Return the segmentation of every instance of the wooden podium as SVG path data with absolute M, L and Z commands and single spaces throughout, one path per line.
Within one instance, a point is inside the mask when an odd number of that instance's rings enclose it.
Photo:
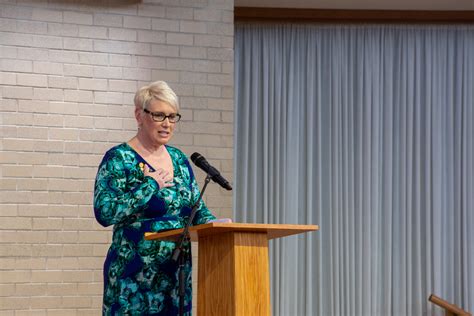
M 198 315 L 205 316 L 240 315 L 244 316 L 253 315 L 270 315 L 270 301 L 268 240 L 311 231 L 315 231 L 320 228 L 316 225 L 290 225 L 268 224 L 220 223 L 209 223 L 191 227 L 189 233 L 192 241 L 199 241 L 198 266 Z M 145 233 L 145 240 L 176 240 L 184 229 L 178 229 L 159 233 Z

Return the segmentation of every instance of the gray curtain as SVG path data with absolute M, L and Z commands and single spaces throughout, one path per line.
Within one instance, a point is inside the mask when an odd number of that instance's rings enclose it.
M 234 216 L 236 221 L 256 223 L 319 224 L 321 231 L 274 241 L 270 243 L 272 306 L 272 315 L 441 315 L 440 310 L 428 301 L 429 294 L 434 293 L 474 313 L 474 91 L 474 26 L 405 26 L 243 25 L 237 24 L 235 34 L 235 173 Z

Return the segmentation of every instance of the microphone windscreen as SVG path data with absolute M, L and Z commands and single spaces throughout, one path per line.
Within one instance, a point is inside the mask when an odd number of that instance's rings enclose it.
M 190 156 L 192 162 L 195 163 L 196 163 L 197 160 L 202 157 L 202 155 L 196 152 L 194 152 L 191 156 L 191 158 Z

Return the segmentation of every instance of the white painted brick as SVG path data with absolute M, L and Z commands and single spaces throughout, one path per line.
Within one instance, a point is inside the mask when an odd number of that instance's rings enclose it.
M 0 128 L 0 136 L 1 134 L 3 138 L 19 138 L 18 133 L 18 132 L 20 129 L 20 127 L 12 126 L 3 126 L 1 127 Z
M 194 67 L 194 61 L 192 60 L 181 58 L 167 58 L 166 61 L 166 68 L 170 70 L 179 70 L 192 71 Z
M 79 113 L 79 107 L 78 103 L 72 102 L 58 102 L 52 101 L 50 102 L 49 103 L 49 113 L 56 114 L 74 115 L 78 115 Z M 70 79 L 74 79 L 76 78 L 72 78 Z
M 80 78 L 78 79 L 79 85 L 79 89 L 82 90 L 100 90 L 104 91 L 107 90 L 107 80 L 103 79 L 94 79 L 84 78 Z
M 221 95 L 221 88 L 217 86 L 205 85 L 198 85 L 194 87 L 194 95 L 204 97 L 220 97 Z
M 48 34 L 52 35 L 61 36 L 78 36 L 79 32 L 79 26 L 77 25 L 72 24 L 54 23 L 48 23 Z
M 208 53 L 208 59 L 211 60 L 230 61 L 234 60 L 233 59 L 234 53 L 233 49 L 223 48 L 208 48 L 207 55 Z
M 59 37 L 51 36 L 33 35 L 31 43 L 30 42 L 28 46 L 39 47 L 48 48 L 59 49 L 63 48 L 63 42 L 61 38 Z
M 231 74 L 208 74 L 207 82 L 212 85 L 232 86 L 233 84 L 233 75 Z
M 213 21 L 217 22 L 221 21 L 222 17 L 222 11 L 220 10 L 214 10 L 206 8 L 207 9 L 194 9 L 193 16 L 194 20 L 203 21 Z
M 33 9 L 28 7 L 19 6 L 17 7 L 15 6 L 3 5 L 1 10 L 0 13 L 2 17 L 6 17 L 14 19 L 32 20 L 32 15 Z
M 53 128 L 49 128 L 48 131 L 48 135 L 49 139 L 56 140 L 79 140 L 79 132 L 77 129 L 73 129 Z
M 146 16 L 153 17 L 157 18 L 166 16 L 165 15 L 165 7 L 161 5 L 153 5 L 143 4 L 138 7 L 138 16 Z
M 228 73 L 232 74 L 234 71 L 234 67 L 233 62 L 222 62 L 222 73 Z
M 138 67 L 143 68 L 149 68 L 156 69 L 165 68 L 166 64 L 166 59 L 161 57 L 157 57 L 139 56 L 138 59 Z
M 233 36 L 233 32 L 234 32 L 232 23 L 209 23 L 208 26 L 208 34 L 214 35 L 218 35 Z
M 151 18 L 138 17 L 128 16 L 124 16 L 123 18 L 124 28 L 137 29 L 151 29 Z
M 151 81 L 151 71 L 150 69 L 142 68 L 125 68 L 124 66 L 123 71 L 123 79 L 130 80 L 136 80 Z
M 33 97 L 33 88 L 29 87 L 6 86 L 5 86 L 2 89 L 2 94 L 4 98 L 28 99 L 32 99 Z
M 221 37 L 216 35 L 209 35 L 197 34 L 195 35 L 194 36 L 194 41 L 195 45 L 197 45 L 205 47 L 220 47 L 223 45 L 221 44 L 222 40 Z
M 228 0 L 211 1 L 205 0 L 164 0 L 157 3 L 148 1 L 119 5 L 66 2 L 54 4 L 29 0 L 5 0 L 8 4 L 0 5 L 0 46 L 0 60 L 5 60 L 0 95 L 1 119 L 3 123 L 0 161 L 7 169 L 2 168 L 1 200 L 11 201 L 1 206 L 0 217 L 29 219 L 30 227 L 18 230 L 9 228 L 0 231 L 0 252 L 12 257 L 0 259 L 0 266 L 24 271 L 1 278 L 0 291 L 6 286 L 20 284 L 15 295 L 25 295 L 23 308 L 8 296 L 9 304 L 16 307 L 15 315 L 91 315 L 100 313 L 102 289 L 102 266 L 111 238 L 111 230 L 96 223 L 90 204 L 96 171 L 105 151 L 136 134 L 133 99 L 136 88 L 155 80 L 166 80 L 179 95 L 183 121 L 173 142 L 189 154 L 198 149 L 205 154 L 209 152 L 214 162 L 231 180 L 233 137 L 233 59 L 229 59 L 226 52 L 207 48 L 233 49 L 233 3 Z M 210 188 L 207 200 L 216 210 L 216 214 L 231 214 L 232 195 L 217 188 Z M 19 245 L 5 243 L 14 237 Z M 121 40 L 108 40 L 110 26 L 112 36 Z M 85 232 L 80 238 L 76 231 Z
M 94 103 L 113 104 L 122 104 L 123 96 L 124 95 L 120 92 L 103 92 L 95 91 L 94 94 Z
M 233 23 L 234 21 L 234 11 L 232 10 L 223 10 L 222 13 L 222 22 L 227 23 Z
M 30 86 L 39 87 L 47 87 L 47 77 L 46 75 L 26 74 L 19 74 L 18 73 L 17 78 L 18 85 Z
M 12 19 L 0 18 L 0 31 L 9 32 L 16 32 L 17 30 L 17 25 L 16 20 Z
M 74 51 L 56 50 L 49 50 L 49 60 L 53 62 L 70 63 L 78 63 L 79 59 L 78 53 Z
M 179 54 L 180 50 L 178 46 L 162 45 L 152 45 L 152 53 L 150 53 L 154 56 L 169 57 L 179 57 Z
M 108 26 L 115 27 L 122 27 L 123 25 L 123 16 L 117 15 L 108 14 L 94 13 L 93 19 L 94 25 Z
M 121 67 L 110 67 L 94 66 L 93 71 L 94 77 L 98 78 L 117 79 L 121 79 L 123 76 L 123 71 Z
M 18 55 L 20 59 L 30 60 L 41 61 L 49 61 L 49 49 L 34 48 L 24 47 L 18 47 Z
M 111 6 L 107 7 L 107 12 L 109 13 L 121 15 L 137 15 L 138 7 L 138 5 L 134 4 L 127 4 L 129 5 L 119 6 Z
M 181 83 L 177 84 L 173 84 L 172 87 L 175 92 L 179 95 L 183 97 L 189 96 L 193 96 L 194 94 L 194 88 L 192 84 L 184 84 Z
M 137 126 L 136 120 L 134 119 L 124 119 L 123 122 L 123 126 L 124 130 L 129 131 L 130 131 L 134 134 L 136 134 Z M 131 135 L 133 136 L 132 133 Z
M 17 81 L 17 75 L 14 73 L 4 72 L 0 72 L 0 84 L 3 85 L 16 85 Z
M 221 112 L 222 118 L 222 122 L 234 123 L 234 112 L 231 111 Z
M 63 38 L 63 45 L 64 49 L 74 50 L 83 51 L 92 51 L 93 49 L 93 40 L 88 39 L 68 38 Z
M 91 117 L 77 116 L 65 116 L 64 119 L 64 125 L 65 127 L 74 128 L 89 128 L 93 127 L 93 118 Z M 68 145 L 70 144 L 65 144 Z
M 165 43 L 166 41 L 166 37 L 165 32 L 161 31 L 149 31 L 139 30 L 138 33 L 138 42 L 161 43 Z
M 169 83 L 170 82 L 179 82 L 180 78 L 178 77 L 180 76 L 178 71 L 160 70 L 162 69 L 158 70 L 153 69 L 152 72 L 152 77 L 151 81 L 163 80 Z
M 192 20 L 193 18 L 193 9 L 189 8 L 171 7 L 166 7 L 165 12 L 165 17 L 169 19 L 184 20 Z
M 187 33 L 195 33 L 206 34 L 207 32 L 207 23 L 205 22 L 185 21 L 180 21 L 180 32 Z
M 35 126 L 45 126 L 60 127 L 64 125 L 64 117 L 60 115 L 44 114 L 34 114 L 33 119 L 34 117 L 34 122 Z
M 99 52 L 107 52 L 117 54 L 117 53 L 126 54 L 145 55 L 149 55 L 151 50 L 150 44 L 140 43 L 136 43 L 119 41 L 115 41 L 109 40 L 110 41 L 98 40 L 94 40 L 94 51 Z
M 194 114 L 194 121 L 203 122 L 220 122 L 221 120 L 221 112 L 219 111 L 204 111 L 200 110 L 202 111 L 195 111 Z
M 17 31 L 21 33 L 45 34 L 47 34 L 47 23 L 43 22 L 29 21 L 24 21 L 18 20 L 17 23 Z
M 127 67 L 136 66 L 137 63 L 134 63 L 135 58 L 129 55 L 125 55 L 109 54 L 109 64 L 112 66 L 125 66 Z
M 110 91 L 127 92 L 134 92 L 138 89 L 136 81 L 124 80 L 109 80 L 109 87 Z
M 196 134 L 198 135 L 193 135 L 193 144 L 197 146 L 203 146 L 210 147 L 217 146 L 221 146 L 221 141 L 222 137 L 220 135 L 216 135 Z
M 179 21 L 174 20 L 160 19 L 152 19 L 152 29 L 155 30 L 165 31 L 178 32 L 179 30 Z
M 66 11 L 64 12 L 63 13 L 63 21 L 66 23 L 76 24 L 91 25 L 93 24 L 93 14 L 74 12 L 70 12 Z
M 17 49 L 16 47 L 0 46 L 0 58 L 17 58 Z
M 203 73 L 184 72 L 180 72 L 180 80 L 178 80 L 182 83 L 201 84 L 206 83 L 207 81 L 207 75 Z
M 94 26 L 79 26 L 79 37 L 96 38 L 100 38 L 104 39 L 107 38 L 107 29 L 106 27 Z
M 112 39 L 113 40 L 130 41 L 132 42 L 136 41 L 137 37 L 137 31 L 135 30 L 131 30 L 123 28 L 109 28 L 108 38 Z
M 33 64 L 31 61 L 25 60 L 4 59 L 3 59 L 0 62 L 0 70 L 5 71 L 20 72 L 24 72 L 29 73 L 33 71 Z
M 202 60 L 198 60 L 193 63 L 193 69 L 191 69 L 198 72 L 213 73 L 220 73 L 221 71 L 221 63 L 217 61 Z
M 92 102 L 93 100 L 93 95 L 92 91 L 71 90 L 64 90 L 64 101 L 72 102 L 87 103 Z
M 23 125 L 29 125 L 33 124 L 33 117 L 32 113 L 20 113 L 22 112 L 17 113 L 13 112 L 15 113 L 4 113 L 2 114 L 3 124 L 8 125 L 16 125 L 20 126 Z M 5 142 L 9 142 L 9 140 L 5 139 L 3 144 L 5 146 Z
M 49 109 L 49 102 L 45 101 L 33 100 L 19 100 L 19 111 L 23 112 L 27 112 L 28 113 L 23 113 L 23 115 L 29 115 L 32 113 L 48 113 Z M 23 118 L 21 119 L 25 119 L 27 118 Z
M 115 105 L 107 106 L 106 109 L 106 117 L 128 118 L 130 118 L 134 117 L 134 108 L 132 104 L 129 104 L 125 105 Z
M 226 37 L 221 37 L 221 46 L 224 48 L 228 48 L 233 49 L 234 47 L 234 38 L 229 36 L 224 36 Z
M 79 55 L 79 60 L 81 64 L 102 65 L 108 65 L 108 54 L 102 53 L 101 53 L 80 52 Z
M 14 112 L 18 111 L 18 101 L 15 99 L 2 99 L 4 98 L 0 99 L 0 111 L 7 112 Z
M 63 75 L 64 71 L 63 70 L 63 64 L 61 63 L 48 62 L 38 61 L 34 61 L 33 64 L 33 70 L 35 73 L 44 74 L 59 75 Z
M 203 47 L 194 47 L 184 46 L 179 48 L 180 54 L 179 52 L 180 57 L 186 58 L 197 59 L 206 59 L 207 57 L 207 49 Z
M 45 141 L 37 140 L 33 145 L 33 150 L 36 152 L 48 152 L 46 153 L 55 152 L 63 152 L 64 150 L 64 142 L 62 141 L 55 141 L 49 140 Z M 54 201 L 54 197 L 48 197 L 53 201 Z M 60 203 L 59 199 L 56 203 Z M 54 203 L 52 202 L 47 202 L 46 204 L 50 203 Z
M 64 65 L 64 75 L 68 76 L 89 77 L 93 77 L 93 67 L 91 66 L 85 65 L 65 64 Z
M 62 22 L 63 16 L 61 11 L 50 10 L 37 8 L 34 8 L 32 12 L 32 18 L 33 20 L 50 22 Z
M 48 76 L 48 86 L 51 88 L 60 88 L 73 89 L 77 89 L 78 85 L 77 78 L 73 77 L 55 76 Z
M 175 33 L 170 32 L 166 34 L 166 43 L 172 45 L 193 45 L 194 41 L 193 35 L 189 34 Z
M 232 99 L 234 96 L 234 92 L 233 87 L 228 87 L 224 86 L 223 88 L 222 86 L 222 98 Z
M 29 34 L 24 34 L 9 32 L 0 32 L 0 45 L 22 46 L 31 46 L 32 40 L 33 40 L 33 36 Z
M 82 141 L 100 142 L 100 141 L 104 142 L 108 140 L 110 132 L 111 131 L 97 130 L 81 130 L 80 133 L 79 139 Z
M 216 8 L 222 10 L 232 10 L 234 9 L 234 5 L 232 1 L 222 0 L 209 0 L 206 4 L 214 8 Z

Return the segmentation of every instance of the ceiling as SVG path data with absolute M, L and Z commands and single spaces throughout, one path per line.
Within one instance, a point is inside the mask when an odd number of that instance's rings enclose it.
M 454 11 L 460 10 L 465 11 L 474 10 L 474 0 L 386 0 L 360 0 L 356 1 L 352 0 L 234 0 L 234 7 L 261 7 L 284 8 L 301 8 L 324 9 L 368 10 L 418 10 L 429 11 L 433 10 Z

